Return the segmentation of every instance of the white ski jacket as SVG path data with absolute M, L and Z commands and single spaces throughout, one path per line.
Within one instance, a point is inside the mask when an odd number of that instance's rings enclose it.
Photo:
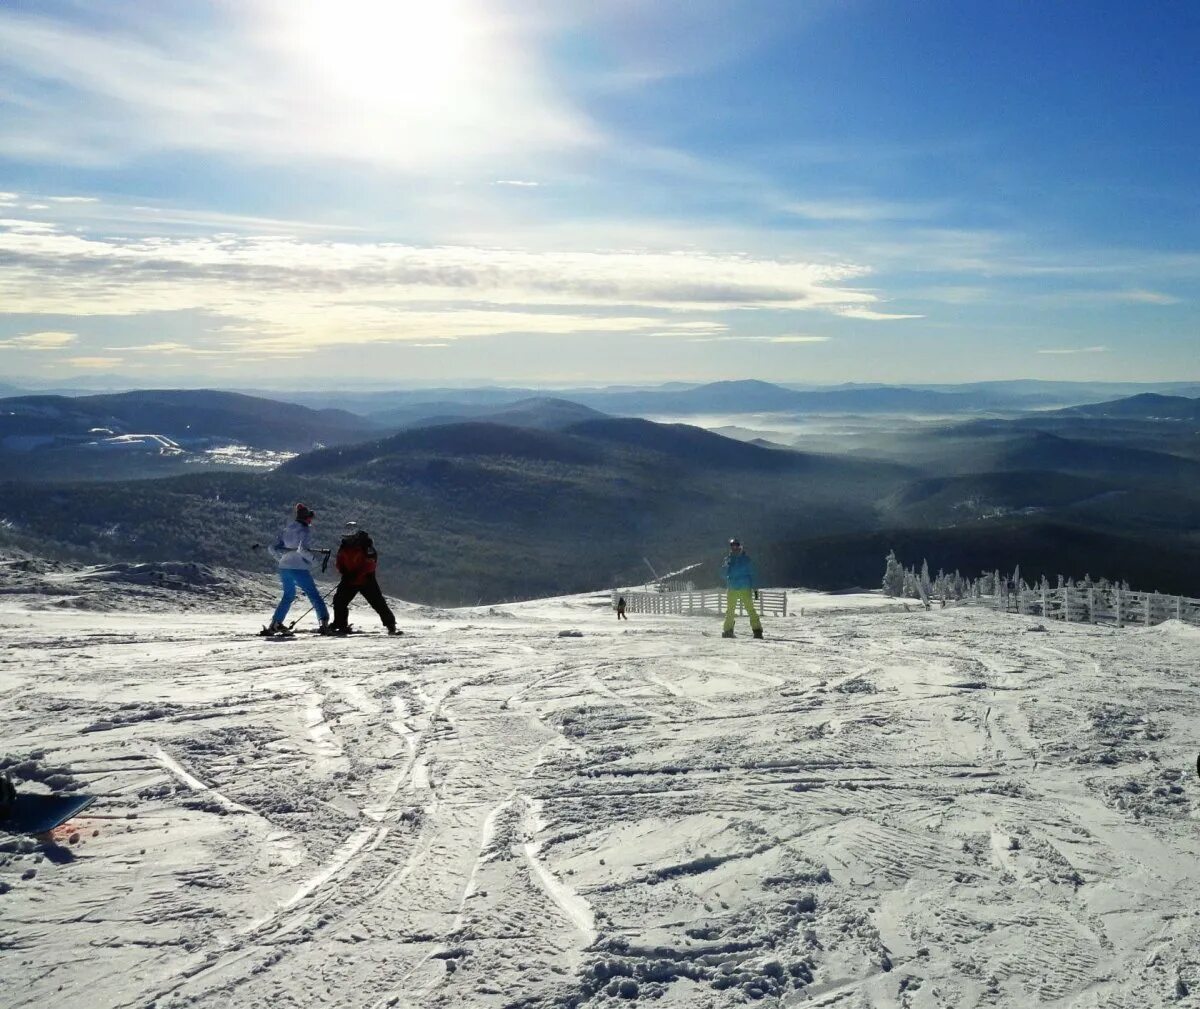
M 270 549 L 270 553 L 276 560 L 278 568 L 301 569 L 309 569 L 315 556 L 309 549 L 311 530 L 309 526 L 298 521 L 293 521 L 286 526 Z

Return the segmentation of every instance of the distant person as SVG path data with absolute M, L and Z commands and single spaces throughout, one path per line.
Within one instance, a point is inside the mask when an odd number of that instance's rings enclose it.
M 761 622 L 754 606 L 754 599 L 757 595 L 757 581 L 753 562 L 744 551 L 741 542 L 735 538 L 729 541 L 729 552 L 722 565 L 722 571 L 727 587 L 727 605 L 722 637 L 733 638 L 737 603 L 741 602 L 749 617 L 753 635 L 757 640 L 763 637 Z
M 348 522 L 336 558 L 336 567 L 341 577 L 333 598 L 334 616 L 331 632 L 337 634 L 349 633 L 349 604 L 360 592 L 379 616 L 389 634 L 403 634 L 396 627 L 396 620 L 385 599 L 376 577 L 378 555 L 370 536 L 354 522 Z
M 618 599 L 617 608 L 617 616 L 618 620 L 624 619 L 627 620 L 626 609 L 626 601 L 623 596 Z
M 286 633 L 291 630 L 283 623 L 295 598 L 297 588 L 301 589 L 311 602 L 319 621 L 319 633 L 327 633 L 329 613 L 312 576 L 311 566 L 316 556 L 310 546 L 311 526 L 316 514 L 304 504 L 300 503 L 295 506 L 294 518 L 280 533 L 276 541 L 269 549 L 276 562 L 283 589 L 283 595 L 274 613 L 271 624 L 263 630 L 265 634 Z

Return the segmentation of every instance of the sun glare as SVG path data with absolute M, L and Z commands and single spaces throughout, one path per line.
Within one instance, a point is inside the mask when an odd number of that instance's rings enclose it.
M 460 3 L 448 0 L 310 0 L 282 8 L 292 49 L 303 70 L 337 98 L 415 114 L 434 110 L 454 98 L 469 70 L 471 26 Z

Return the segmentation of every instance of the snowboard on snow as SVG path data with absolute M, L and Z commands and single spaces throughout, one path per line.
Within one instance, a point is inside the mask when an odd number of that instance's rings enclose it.
M 93 795 L 25 794 L 18 793 L 11 800 L 6 811 L 0 809 L 0 831 L 18 834 L 40 835 L 48 833 L 91 805 L 95 799 Z

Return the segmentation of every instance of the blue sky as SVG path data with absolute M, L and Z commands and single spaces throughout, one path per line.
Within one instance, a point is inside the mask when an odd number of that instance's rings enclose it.
M 563 384 L 752 377 L 781 381 L 963 381 L 1006 378 L 1200 380 L 1200 70 L 1200 8 L 1193 4 L 642 0 L 565 0 L 549 5 L 472 0 L 226 0 L 148 3 L 11 0 L 0 6 L 0 375 L 7 381 L 115 373 L 144 385 L 334 385 L 488 381 Z

